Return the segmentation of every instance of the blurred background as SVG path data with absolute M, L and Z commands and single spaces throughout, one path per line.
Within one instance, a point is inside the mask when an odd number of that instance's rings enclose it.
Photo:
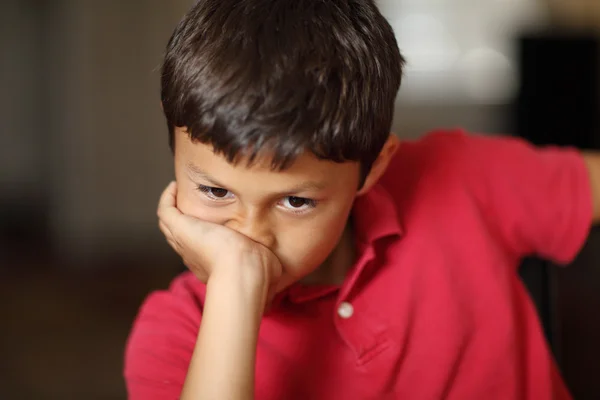
M 155 208 L 159 194 L 172 175 L 172 162 L 159 101 L 159 68 L 161 56 L 172 29 L 191 4 L 192 0 L 103 0 L 0 0 L 0 399 L 125 399 L 121 373 L 123 348 L 132 321 L 147 292 L 164 287 L 183 268 L 157 230 Z M 398 100 L 394 132 L 402 138 L 415 138 L 434 128 L 459 126 L 474 132 L 522 136 L 538 144 L 552 143 L 600 149 L 600 2 L 596 0 L 379 0 L 380 7 L 396 31 L 400 46 L 409 63 Z M 521 273 L 536 302 L 550 343 L 569 386 L 577 399 L 600 399 L 600 384 L 596 369 L 600 355 L 600 238 L 595 229 L 581 255 L 570 268 L 558 269 L 543 260 L 526 260 Z

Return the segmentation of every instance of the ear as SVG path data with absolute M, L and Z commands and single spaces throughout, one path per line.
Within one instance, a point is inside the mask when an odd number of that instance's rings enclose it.
M 400 140 L 394 134 L 390 134 L 382 149 L 373 164 L 369 173 L 365 179 L 363 186 L 358 190 L 357 196 L 363 195 L 371 189 L 385 172 L 400 144 Z

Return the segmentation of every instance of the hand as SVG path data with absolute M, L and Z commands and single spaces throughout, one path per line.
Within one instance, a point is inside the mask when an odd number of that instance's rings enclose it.
M 282 273 L 281 264 L 274 254 L 267 248 L 232 229 L 183 214 L 176 206 L 176 199 L 177 193 L 176 182 L 171 182 L 161 196 L 157 212 L 159 220 L 159 226 L 172 248 L 182 257 L 184 263 L 195 275 L 201 281 L 206 283 L 216 275 L 226 276 L 233 279 L 240 278 L 245 282 L 261 290 L 266 302 L 274 296 L 276 285 Z

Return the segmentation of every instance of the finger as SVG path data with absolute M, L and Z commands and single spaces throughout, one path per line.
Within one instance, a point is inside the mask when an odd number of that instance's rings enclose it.
M 158 207 L 159 209 L 163 208 L 167 208 L 176 207 L 177 186 L 175 181 L 171 181 L 163 191 L 160 197 Z
M 182 257 L 182 262 L 186 267 L 189 271 L 190 271 L 201 281 L 205 283 L 207 279 L 207 275 L 205 271 L 201 268 L 190 262 L 186 259 Z
M 207 283 L 208 277 L 206 273 L 200 268 L 197 268 L 192 265 L 187 263 L 183 261 L 184 264 L 189 271 L 194 274 L 194 275 L 199 281 L 203 283 Z
M 179 254 L 181 250 L 181 246 L 180 245 L 177 241 L 169 228 L 161 221 L 159 221 L 159 227 L 165 238 L 171 247 Z
M 158 222 L 159 228 L 163 234 L 167 239 L 167 240 L 171 239 L 172 240 L 173 239 L 173 235 L 171 231 L 167 226 L 165 223 L 160 220 Z
M 170 239 L 167 239 L 168 244 L 169 244 L 174 251 L 179 254 L 179 248 L 177 244 L 174 240 Z
M 159 201 L 157 212 L 158 217 L 162 220 L 168 224 L 170 222 L 182 215 L 182 213 L 177 209 L 176 205 L 177 187 L 175 182 L 173 180 L 166 188 L 161 195 Z
M 176 237 L 168 226 L 161 221 L 159 221 L 159 226 L 165 237 L 167 241 L 170 245 L 180 256 L 184 248 L 183 244 L 182 246 L 181 238 Z

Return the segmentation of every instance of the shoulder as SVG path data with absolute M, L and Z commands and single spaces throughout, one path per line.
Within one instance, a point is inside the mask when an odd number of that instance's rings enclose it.
M 538 146 L 518 137 L 507 135 L 481 134 L 469 133 L 461 129 L 432 131 L 418 140 L 402 142 L 384 177 L 385 182 L 397 184 L 397 177 L 402 176 L 406 179 L 419 180 L 424 179 L 437 185 L 449 183 L 475 188 L 481 186 L 487 187 L 497 181 L 489 178 L 511 179 L 517 181 L 527 175 L 552 173 L 557 169 L 574 167 L 580 170 L 583 160 L 581 153 L 574 148 L 553 146 Z
M 382 184 L 395 198 L 397 193 L 404 196 L 409 192 L 429 186 L 436 186 L 436 191 L 440 189 L 440 185 L 446 185 L 457 182 L 460 165 L 464 164 L 469 153 L 467 149 L 472 138 L 470 134 L 459 129 L 451 130 L 438 130 L 430 132 L 418 139 L 402 141 L 387 170 L 381 180 Z
M 459 129 L 432 130 L 416 140 L 408 140 L 402 141 L 388 170 L 391 175 L 397 173 L 399 168 L 436 169 L 442 167 L 446 170 L 453 165 L 485 158 L 491 153 L 495 153 L 499 151 L 514 151 L 514 145 L 519 143 L 524 144 L 523 140 L 514 137 L 483 134 L 476 134 Z
M 514 166 L 525 169 L 529 161 L 535 161 L 534 155 L 538 153 L 535 147 L 522 139 L 509 136 L 489 135 L 469 133 L 461 129 L 433 130 L 417 140 L 409 140 L 401 142 L 400 146 L 382 180 L 386 187 L 397 186 L 399 181 L 408 184 L 418 182 L 431 182 L 436 185 L 461 184 L 468 184 L 472 175 L 485 175 L 489 169 L 506 168 L 506 164 L 518 159 L 521 163 Z
M 435 209 L 440 212 L 450 207 L 464 215 L 478 215 L 480 205 L 479 199 L 489 197 L 486 192 L 499 190 L 503 187 L 500 181 L 502 177 L 510 169 L 513 175 L 521 174 L 521 170 L 528 169 L 536 151 L 532 150 L 532 146 L 521 139 L 505 136 L 474 134 L 461 129 L 448 129 L 429 132 L 419 139 L 402 141 L 387 170 L 381 180 L 381 184 L 391 196 L 399 212 L 403 218 L 420 216 L 424 218 L 433 218 Z M 447 219 L 449 215 L 443 214 L 441 218 Z
M 158 291 L 150 294 L 142 305 L 136 318 L 126 345 L 124 373 L 130 399 L 145 398 L 177 397 L 183 385 L 195 343 L 201 318 L 201 310 L 204 299 L 205 287 L 190 273 L 184 273 L 174 280 L 168 290 Z

